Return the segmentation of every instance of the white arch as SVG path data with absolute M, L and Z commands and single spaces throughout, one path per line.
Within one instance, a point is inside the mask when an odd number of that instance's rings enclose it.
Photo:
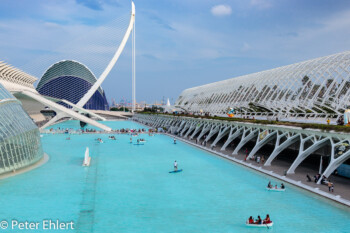
M 99 78 L 86 94 L 83 97 L 76 105 L 80 107 L 83 107 L 89 100 L 96 91 L 101 85 L 104 80 L 105 80 L 109 73 L 112 69 L 119 58 L 126 44 L 131 32 L 133 29 L 135 21 L 135 6 L 133 2 L 132 3 L 132 8 L 130 20 L 129 25 L 123 38 L 121 43 L 118 48 L 112 59 L 104 71 Z

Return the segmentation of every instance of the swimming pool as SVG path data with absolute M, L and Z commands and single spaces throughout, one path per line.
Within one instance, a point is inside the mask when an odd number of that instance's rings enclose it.
M 212 232 L 350 232 L 350 209 L 289 185 L 285 193 L 269 192 L 264 188 L 270 179 L 274 184 L 278 181 L 181 142 L 174 144 L 172 138 L 164 135 L 147 136 L 147 134 L 140 136 L 146 139 L 145 145 L 134 145 L 137 137 L 133 137 L 133 143 L 129 143 L 130 135 L 116 135 L 117 140 L 108 140 L 108 135 L 83 134 L 70 136 L 71 140 L 66 140 L 67 135 L 53 135 L 45 134 L 42 138 L 44 150 L 50 157 L 49 162 L 43 166 L 30 172 L 1 181 L 0 196 L 1 218 L 8 221 L 13 219 L 42 222 L 43 218 L 64 221 L 75 221 L 76 230 L 63 230 L 59 232 Z M 272 229 L 248 229 L 244 224 L 247 218 L 252 215 L 255 219 L 258 215 L 264 218 L 268 213 L 275 223 Z M 111 128 L 145 128 L 137 123 L 126 121 L 116 121 L 107 123 Z M 89 147 L 92 160 L 91 166 L 85 168 L 81 166 L 86 146 Z M 78 127 L 78 122 L 72 121 L 62 123 L 58 126 L 64 128 Z M 181 173 L 169 174 L 173 167 L 174 160 L 178 161 Z M 101 137 L 105 143 L 101 144 L 96 142 L 96 137 Z M 46 231 L 39 228 L 34 232 Z

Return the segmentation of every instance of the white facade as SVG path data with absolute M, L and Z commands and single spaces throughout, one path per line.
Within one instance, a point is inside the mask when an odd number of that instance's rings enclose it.
M 253 116 L 257 118 L 260 116 L 272 116 L 280 119 L 293 118 L 304 118 L 304 120 L 311 120 L 314 118 L 336 118 L 341 114 L 350 106 L 350 52 L 344 52 L 303 62 L 238 77 L 201 86 L 190 88 L 183 91 L 176 102 L 175 105 L 189 112 L 195 113 L 206 112 L 215 115 L 222 115 L 226 114 L 228 108 L 233 108 L 236 115 Z

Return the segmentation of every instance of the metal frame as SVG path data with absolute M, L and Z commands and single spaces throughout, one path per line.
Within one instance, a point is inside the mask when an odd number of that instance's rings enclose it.
M 294 64 L 230 79 L 187 89 L 182 92 L 174 105 L 194 114 L 199 114 L 203 111 L 212 115 L 226 115 L 227 108 L 235 108 L 237 117 L 254 117 L 257 119 L 273 119 L 277 118 L 280 120 L 310 122 L 320 121 L 324 123 L 326 118 L 330 118 L 333 124 L 339 116 L 350 104 L 350 52 L 349 51 L 314 59 Z

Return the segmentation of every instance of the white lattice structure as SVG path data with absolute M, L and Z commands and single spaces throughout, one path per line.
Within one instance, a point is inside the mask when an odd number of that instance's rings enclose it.
M 16 83 L 18 85 L 27 87 L 32 88 L 34 83 L 34 82 L 38 79 L 16 68 L 9 65 L 2 61 L 0 61 L 0 76 L 3 82 L 8 82 L 13 84 L 13 87 Z
M 302 118 L 307 121 L 316 118 L 324 118 L 328 117 L 336 119 L 350 104 L 350 51 L 341 53 L 302 62 L 269 70 L 238 77 L 201 86 L 190 88 L 183 91 L 174 105 L 193 113 L 205 112 L 215 115 L 222 115 L 226 113 L 228 108 L 234 108 L 237 116 L 245 116 L 249 115 L 258 118 L 270 116 L 277 117 L 282 120 L 289 120 L 298 118 Z

